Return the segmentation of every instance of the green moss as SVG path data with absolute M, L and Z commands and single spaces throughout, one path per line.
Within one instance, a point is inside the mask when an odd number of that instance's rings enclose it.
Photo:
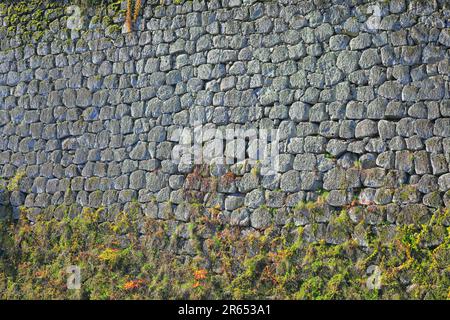
M 62 21 L 68 17 L 66 10 L 69 4 L 57 1 L 47 1 L 32 0 L 28 1 L 9 1 L 1 4 L 0 11 L 3 18 L 4 25 L 10 37 L 22 34 L 19 30 L 26 30 L 29 32 L 38 32 L 33 37 L 27 36 L 28 37 L 21 36 L 23 42 L 28 42 L 31 40 L 35 42 L 40 41 L 49 28 L 49 24 L 58 19 Z M 107 25 L 113 25 L 112 19 L 108 15 L 112 15 L 113 19 L 124 13 L 120 11 L 120 0 L 108 1 L 103 1 L 80 0 L 73 4 L 78 5 L 84 10 L 88 7 L 94 7 L 95 11 L 100 15 L 93 17 L 94 23 L 97 18 L 99 22 L 102 16 L 110 19 Z M 117 26 L 120 30 L 120 26 Z
M 406 202 L 410 201 L 411 197 L 417 192 L 417 188 L 415 186 L 411 185 L 404 185 L 399 188 L 399 200 L 402 202 Z
M 117 12 L 121 9 L 121 5 L 122 1 L 120 0 L 114 0 L 116 1 L 112 1 L 108 6 L 108 8 L 116 12 Z
M 364 252 L 351 239 L 339 245 L 329 245 L 323 241 L 308 243 L 303 240 L 304 229 L 290 227 L 290 232 L 274 233 L 275 228 L 269 228 L 264 233 L 249 232 L 244 235 L 236 228 L 222 225 L 219 220 L 198 217 L 185 224 L 176 224 L 175 229 L 172 222 L 147 218 L 131 205 L 129 213 L 121 212 L 113 221 L 103 220 L 104 208 L 80 210 L 67 206 L 59 219 L 48 219 L 55 213 L 50 210 L 39 216 L 33 225 L 27 221 L 25 208 L 20 221 L 0 220 L 0 245 L 3 253 L 0 257 L 0 298 L 107 299 L 189 298 L 232 299 L 251 298 L 316 299 L 424 299 L 448 299 L 450 280 L 450 228 L 439 225 L 446 212 L 437 212 L 428 224 L 420 226 L 405 226 L 398 229 L 395 242 L 385 246 L 369 228 L 365 229 L 369 245 Z M 65 266 L 74 264 L 82 268 L 84 283 L 79 293 L 65 289 Z M 373 290 L 366 287 L 368 265 L 375 264 L 381 269 L 381 288 Z M 196 254 L 190 258 L 181 260 L 173 248 L 188 241 Z M 344 211 L 332 219 L 332 223 L 341 228 L 349 225 L 349 218 Z M 208 240 L 198 236 L 200 232 L 213 226 L 216 230 Z M 428 247 L 424 245 L 430 234 L 439 241 Z
M 121 31 L 121 26 L 117 25 L 111 25 L 107 27 L 105 33 L 107 35 L 112 35 L 118 33 L 122 32 Z
M 7 186 L 7 190 L 11 192 L 20 190 L 19 189 L 19 185 L 22 179 L 25 175 L 26 174 L 24 170 L 18 170 L 15 174 L 9 181 L 9 182 Z

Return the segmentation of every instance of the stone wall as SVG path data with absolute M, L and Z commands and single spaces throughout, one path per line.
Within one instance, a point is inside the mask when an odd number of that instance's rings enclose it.
M 285 0 L 266 2 L 231 0 L 196 1 L 162 5 L 146 2 L 132 33 L 122 34 L 123 13 L 115 15 L 112 6 L 83 9 L 85 18 L 81 31 L 68 30 L 65 5 L 50 3 L 26 10 L 14 4 L 3 4 L 0 23 L 0 173 L 3 179 L 2 208 L 27 206 L 31 219 L 43 209 L 73 204 L 83 207 L 105 207 L 110 215 L 137 202 L 144 215 L 188 222 L 192 205 L 217 210 L 226 224 L 263 229 L 274 223 L 281 226 L 290 218 L 298 225 L 309 225 L 313 216 L 303 209 L 310 203 L 322 203 L 322 216 L 313 218 L 324 227 L 336 211 L 346 207 L 355 224 L 364 218 L 368 224 L 392 225 L 425 221 L 437 209 L 450 206 L 450 99 L 449 85 L 450 7 L 442 0 L 417 1 L 399 0 L 384 1 L 328 0 L 305 1 Z M 260 162 L 208 165 L 173 161 L 173 151 L 183 138 L 174 132 L 199 125 L 220 129 L 279 129 L 278 171 L 269 175 L 261 173 Z M 367 216 L 352 210 L 356 203 L 372 209 Z M 251 143 L 247 140 L 244 146 L 250 154 Z M 203 141 L 206 145 L 211 137 L 204 136 Z

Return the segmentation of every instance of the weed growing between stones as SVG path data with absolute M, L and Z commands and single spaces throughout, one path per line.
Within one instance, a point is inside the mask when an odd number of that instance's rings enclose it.
M 10 192 L 17 191 L 19 190 L 19 184 L 22 179 L 26 174 L 24 170 L 18 170 L 15 174 L 9 181 L 7 186 L 7 190 Z
M 157 220 L 142 216 L 136 208 L 121 213 L 112 221 L 102 220 L 103 209 L 88 209 L 78 210 L 74 207 L 64 207 L 64 214 L 58 219 L 53 218 L 55 212 L 48 210 L 32 223 L 26 219 L 26 209 L 22 209 L 20 220 L 3 219 L 0 225 L 0 290 L 2 299 L 205 299 L 271 298 L 276 299 L 450 299 L 450 228 L 443 225 L 450 215 L 450 211 L 437 211 L 428 223 L 420 226 L 406 225 L 398 228 L 390 235 L 382 226 L 372 227 L 361 224 L 354 228 L 354 232 L 362 234 L 368 245 L 362 246 L 351 236 L 334 245 L 327 244 L 323 238 L 308 243 L 313 228 L 297 227 L 292 221 L 283 227 L 273 225 L 263 231 L 233 227 L 224 223 L 209 210 L 194 210 L 188 223 L 171 220 Z M 67 275 L 65 271 L 71 264 L 81 268 L 81 289 L 69 291 L 66 286 Z M 370 264 L 380 268 L 381 285 L 380 289 L 369 289 L 366 284 L 370 275 L 366 273 Z M 347 212 L 343 211 L 331 221 L 337 233 L 347 229 L 349 222 Z M 299 206 L 304 211 L 309 206 Z

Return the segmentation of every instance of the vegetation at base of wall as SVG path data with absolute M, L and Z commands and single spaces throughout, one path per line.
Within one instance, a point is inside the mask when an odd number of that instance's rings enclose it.
M 7 299 L 239 299 L 243 298 L 300 299 L 450 299 L 450 228 L 441 227 L 441 222 L 448 217 L 449 211 L 440 211 L 424 226 L 400 226 L 391 241 L 385 242 L 374 233 L 367 232 L 368 247 L 361 247 L 352 239 L 337 245 L 328 245 L 324 241 L 306 242 L 303 236 L 306 229 L 289 225 L 281 229 L 274 226 L 263 231 L 239 229 L 220 222 L 215 211 L 206 215 L 198 209 L 189 223 L 170 220 L 156 220 L 143 216 L 133 209 L 118 215 L 111 222 L 104 219 L 103 210 L 84 209 L 80 212 L 71 207 L 65 207 L 63 215 L 56 218 L 53 211 L 47 211 L 31 223 L 26 217 L 26 209 L 21 209 L 22 214 L 20 220 L 6 219 L 0 221 L 0 299 Z M 75 265 L 81 268 L 81 290 L 67 290 L 67 266 Z M 380 289 L 369 289 L 367 283 L 371 281 L 370 265 L 378 267 L 381 275 Z M 441 241 L 430 244 L 430 231 L 440 227 Z M 336 221 L 345 223 L 345 210 Z

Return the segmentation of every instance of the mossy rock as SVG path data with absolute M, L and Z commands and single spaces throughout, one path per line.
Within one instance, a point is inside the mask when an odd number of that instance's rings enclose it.
M 403 207 L 399 213 L 397 219 L 397 224 L 404 225 L 410 225 L 408 224 L 419 225 L 428 222 L 431 216 L 429 209 L 425 206 L 420 204 L 408 204 Z

